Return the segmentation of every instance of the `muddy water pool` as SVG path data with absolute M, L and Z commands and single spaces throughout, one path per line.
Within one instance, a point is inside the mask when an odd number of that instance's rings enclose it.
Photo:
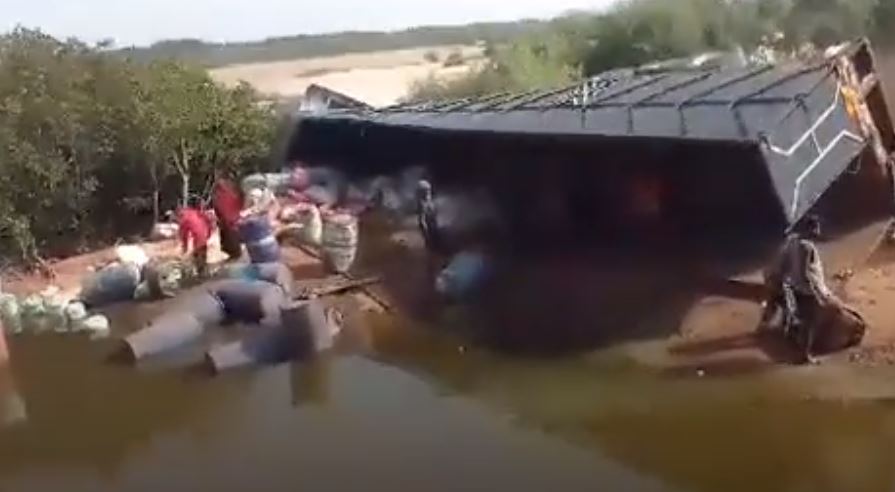
M 668 375 L 638 367 L 619 350 L 544 361 L 496 354 L 433 331 L 372 320 L 365 344 L 317 360 L 206 379 L 177 368 L 130 368 L 103 363 L 106 344 L 52 336 L 12 341 L 13 365 L 0 375 L 3 426 L 0 430 L 0 491 L 188 491 L 303 490 L 326 491 L 464 490 L 777 491 L 881 491 L 895 488 L 895 407 L 883 393 L 849 402 L 804 388 L 823 386 L 810 372 L 783 377 L 760 374 L 719 378 L 682 374 Z M 888 374 L 874 374 L 874 381 L 887 388 Z

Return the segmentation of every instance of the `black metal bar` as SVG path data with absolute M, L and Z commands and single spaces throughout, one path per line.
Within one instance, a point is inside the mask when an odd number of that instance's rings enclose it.
M 782 96 L 755 98 L 750 99 L 739 104 L 738 106 L 750 106 L 766 104 L 769 105 L 790 104 L 794 99 L 803 95 L 802 92 L 791 97 Z
M 699 92 L 680 102 L 677 106 L 679 116 L 680 132 L 682 136 L 686 136 L 689 131 L 686 122 L 686 117 L 684 110 L 686 107 L 696 105 L 696 101 L 714 93 L 750 79 L 762 74 L 772 69 L 772 66 L 768 65 L 750 70 L 743 74 L 729 78 L 720 84 L 718 84 Z M 702 104 L 701 100 L 698 104 Z
M 803 111 L 805 119 L 805 123 L 807 128 L 811 128 L 813 124 L 812 116 L 810 110 L 803 97 L 797 97 L 796 100 L 795 106 L 800 107 Z M 817 140 L 816 132 L 812 132 L 811 140 L 818 155 L 818 158 L 821 154 L 822 150 Z
M 476 108 L 470 112 L 483 112 L 489 109 L 524 96 L 517 94 L 505 100 L 497 100 L 498 96 L 491 96 L 487 100 L 481 99 L 453 101 L 449 103 L 432 103 L 412 105 L 406 109 L 385 109 L 377 111 L 382 113 L 419 112 L 460 112 L 478 104 L 485 104 L 484 106 Z M 647 101 L 641 100 L 634 103 L 611 102 L 593 103 L 588 105 L 586 109 L 619 108 L 671 108 L 680 109 L 680 103 L 669 101 Z M 754 98 L 744 102 L 740 102 L 739 106 L 750 105 L 771 105 L 788 104 L 793 101 L 793 97 L 776 96 L 772 97 Z M 690 107 L 703 106 L 732 106 L 732 100 L 714 99 L 701 99 L 692 101 L 686 104 Z M 574 105 L 566 103 L 558 103 L 548 106 L 541 106 L 525 108 L 523 104 L 514 104 L 512 108 L 501 108 L 502 111 L 513 109 L 550 109 L 567 108 Z M 796 96 L 808 95 L 804 93 Z
M 748 137 L 748 128 L 743 117 L 741 112 L 738 106 L 732 106 L 732 110 L 735 122 L 737 126 L 740 136 L 744 138 Z
M 586 91 L 582 93 L 583 99 L 581 105 L 586 106 L 590 104 L 591 97 L 595 97 L 599 94 L 604 93 L 619 84 L 625 79 L 623 71 L 616 70 L 602 73 L 585 81 L 581 87 Z
M 475 98 L 468 97 L 460 99 L 441 101 L 436 101 L 426 108 L 427 111 L 444 112 L 454 111 L 456 106 L 462 107 L 475 101 Z
M 427 101 L 423 102 L 410 103 L 402 107 L 397 110 L 389 111 L 391 113 L 408 113 L 423 112 L 427 111 L 432 107 L 438 104 L 436 101 Z
M 478 111 L 483 108 L 487 108 L 489 106 L 495 101 L 503 100 L 509 96 L 515 94 L 508 92 L 500 92 L 492 95 L 484 96 L 479 98 L 467 105 L 462 109 L 466 111 Z M 470 108 L 475 107 L 475 110 Z
M 651 100 L 692 84 L 704 80 L 712 75 L 714 71 L 709 71 L 701 74 L 694 77 L 690 77 L 682 81 L 661 89 L 627 105 L 626 110 L 627 114 L 628 132 L 630 135 L 634 130 L 634 109 L 637 107 L 645 107 Z
M 710 70 L 693 77 L 690 77 L 679 82 L 671 85 L 630 104 L 633 107 L 637 107 L 645 104 L 659 97 L 666 95 L 671 92 L 675 91 L 687 86 L 704 80 L 710 77 L 717 72 L 714 70 Z
M 528 93 L 532 96 L 519 100 L 500 109 L 507 111 L 520 108 L 544 99 L 564 92 L 571 91 L 580 86 L 580 84 L 574 84 L 576 85 L 567 86 L 557 89 L 543 90 L 536 93 Z
M 758 105 L 765 104 L 770 105 L 791 103 L 793 98 L 787 97 L 770 97 L 750 100 L 747 104 L 740 105 Z M 638 103 L 636 108 L 678 108 L 679 104 L 675 102 L 653 101 L 652 102 Z M 714 100 L 705 99 L 692 102 L 688 106 L 730 106 L 731 100 Z M 589 109 L 611 108 L 616 107 L 624 109 L 632 105 L 628 103 L 610 102 L 605 102 L 596 105 L 592 105 Z
M 817 71 L 825 66 L 822 64 L 815 64 L 810 67 L 799 69 L 778 78 L 766 84 L 754 91 L 741 96 L 732 102 L 731 104 L 735 106 L 740 104 L 744 101 L 751 99 L 785 83 L 809 73 Z
M 531 91 L 522 94 L 518 93 L 505 92 L 493 98 L 491 98 L 486 101 L 482 101 L 481 106 L 476 108 L 475 112 L 485 111 L 498 106 L 505 104 L 531 92 Z
M 737 98 L 730 103 L 730 109 L 734 114 L 734 118 L 737 123 L 740 133 L 743 138 L 748 137 L 748 130 L 739 107 L 742 104 L 770 90 L 794 79 L 823 68 L 823 65 L 814 65 L 814 66 L 794 71 L 782 77 L 780 77 L 764 85 L 758 89 Z
M 477 112 L 480 112 L 500 107 L 526 97 L 528 97 L 541 91 L 539 90 L 531 90 L 526 92 L 511 94 L 507 93 L 506 97 L 500 100 L 496 100 L 487 104 L 481 108 L 477 108 Z
M 589 108 L 590 102 L 590 98 L 595 96 L 608 90 L 619 83 L 620 79 L 612 79 L 596 77 L 578 84 L 578 90 L 572 89 L 567 90 L 568 93 L 563 100 L 545 101 L 541 100 L 540 104 L 533 104 L 530 106 L 538 109 L 545 109 L 566 108 L 575 107 L 583 111 Z M 581 101 L 577 103 L 576 99 L 580 95 Z M 604 84 L 598 85 L 601 81 Z
M 646 77 L 646 80 L 633 83 L 626 86 L 617 91 L 607 94 L 590 102 L 587 108 L 591 108 L 604 102 L 633 92 L 647 86 L 651 85 L 668 77 L 668 74 L 663 74 L 650 77 Z
M 729 78 L 720 84 L 711 87 L 705 90 L 695 94 L 679 103 L 679 107 L 683 107 L 694 104 L 693 101 L 703 98 L 716 92 L 745 81 L 749 79 L 757 76 L 772 69 L 774 67 L 767 65 L 749 71 L 744 74 Z
M 808 97 L 811 95 L 829 79 L 833 74 L 833 67 L 828 67 L 827 73 L 822 77 L 815 84 L 811 86 L 807 92 L 799 94 L 800 97 Z M 774 130 L 787 119 L 798 109 L 797 106 L 793 105 L 770 127 Z
M 420 104 L 417 102 L 402 102 L 404 103 L 399 103 L 379 109 L 378 111 L 383 113 L 388 112 L 395 112 L 400 111 L 408 107 Z

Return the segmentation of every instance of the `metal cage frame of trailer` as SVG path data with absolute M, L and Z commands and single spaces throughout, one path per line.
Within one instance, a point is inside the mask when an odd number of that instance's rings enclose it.
M 336 157 L 341 147 L 368 140 L 377 130 L 390 129 L 404 131 L 407 139 L 425 135 L 474 135 L 481 138 L 505 136 L 535 139 L 565 138 L 638 145 L 645 141 L 709 145 L 725 145 L 761 156 L 768 184 L 772 188 L 783 223 L 792 228 L 867 148 L 873 147 L 884 176 L 892 177 L 888 162 L 893 149 L 892 126 L 868 41 L 862 40 L 841 47 L 837 54 L 812 63 L 794 62 L 763 66 L 698 68 L 656 71 L 632 69 L 614 70 L 561 89 L 499 94 L 477 98 L 400 104 L 380 109 L 347 109 L 302 116 L 290 145 L 290 155 L 300 157 L 309 140 L 319 138 L 321 129 L 338 129 L 338 137 L 335 141 L 310 143 Z M 870 115 L 863 122 L 857 113 Z M 859 100 L 849 96 L 859 92 Z

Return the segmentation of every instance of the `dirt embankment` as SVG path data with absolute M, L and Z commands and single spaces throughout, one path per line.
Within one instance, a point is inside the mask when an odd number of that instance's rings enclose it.
M 80 287 L 82 279 L 89 274 L 91 270 L 107 264 L 115 260 L 116 255 L 114 246 L 92 252 L 63 259 L 49 259 L 48 263 L 53 273 L 52 278 L 40 273 L 27 273 L 15 271 L 5 272 L 2 287 L 4 291 L 20 295 L 25 295 L 41 291 L 51 285 L 57 286 L 65 293 L 76 292 Z M 140 243 L 150 257 L 159 258 L 169 258 L 177 256 L 179 245 L 174 241 L 165 241 L 156 243 Z
M 60 288 L 64 295 L 71 296 L 77 293 L 80 288 L 82 279 L 89 275 L 91 270 L 99 268 L 116 260 L 116 247 L 112 246 L 88 253 L 63 259 L 49 259 L 48 263 L 52 270 L 52 279 L 43 273 L 26 273 L 19 271 L 12 271 L 4 272 L 2 287 L 3 291 L 21 295 L 38 292 L 51 285 Z M 177 258 L 181 256 L 179 242 L 175 240 L 136 242 L 145 251 L 150 258 L 161 260 Z M 209 263 L 216 264 L 222 262 L 225 258 L 219 247 L 219 237 L 215 233 L 209 242 Z

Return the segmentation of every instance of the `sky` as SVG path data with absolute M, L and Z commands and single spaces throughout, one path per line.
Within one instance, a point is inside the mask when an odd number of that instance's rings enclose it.
M 112 38 L 118 46 L 145 45 L 163 39 L 196 38 L 211 41 L 245 41 L 281 36 L 350 30 L 388 30 L 428 24 L 460 24 L 477 21 L 512 20 L 523 18 L 547 18 L 575 9 L 601 9 L 612 0 L 282 0 L 0 0 L 0 30 L 7 31 L 18 25 L 41 30 L 57 37 L 77 37 L 90 43 Z

